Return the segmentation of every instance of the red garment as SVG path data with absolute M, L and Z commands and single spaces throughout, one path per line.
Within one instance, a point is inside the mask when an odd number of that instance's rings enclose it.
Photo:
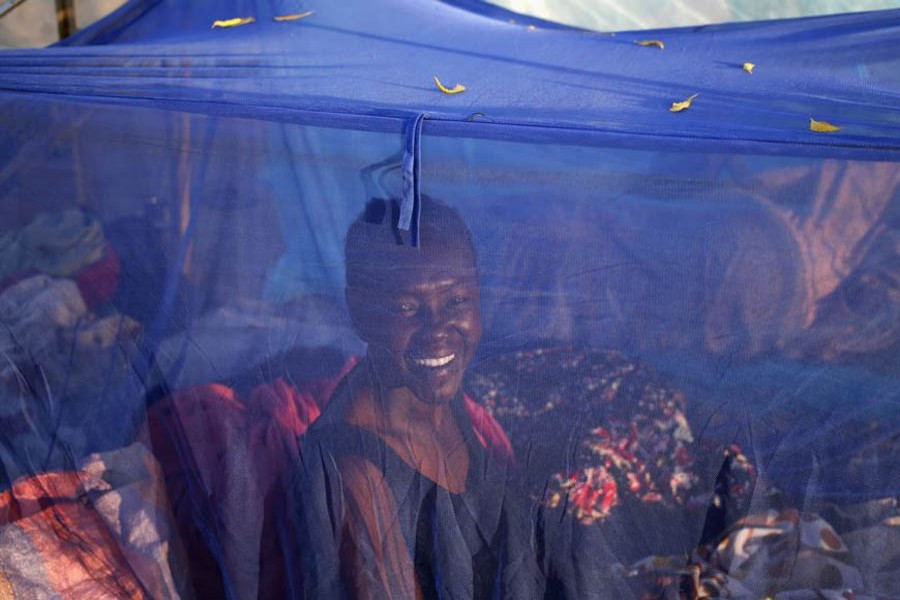
M 251 391 L 248 398 L 248 404 L 255 412 L 267 415 L 276 421 L 280 427 L 296 436 L 302 435 L 319 416 L 322 410 L 330 401 L 331 397 L 339 384 L 360 361 L 357 357 L 350 358 L 334 377 L 310 382 L 297 387 L 280 377 L 271 383 L 258 386 Z
M 105 244 L 102 257 L 98 260 L 79 271 L 74 277 L 76 283 L 87 307 L 93 310 L 107 301 L 112 297 L 118 286 L 121 269 L 119 257 L 114 251 L 111 245 Z
M 210 548 L 205 530 L 209 529 L 218 538 L 216 511 L 218 506 L 226 504 L 228 480 L 226 476 L 235 470 L 234 459 L 228 455 L 229 449 L 241 439 L 242 424 L 246 419 L 246 409 L 233 390 L 224 385 L 210 384 L 176 392 L 148 408 L 147 418 L 152 450 L 162 468 L 170 503 L 178 530 L 186 551 L 192 584 L 199 597 L 226 597 L 218 562 Z

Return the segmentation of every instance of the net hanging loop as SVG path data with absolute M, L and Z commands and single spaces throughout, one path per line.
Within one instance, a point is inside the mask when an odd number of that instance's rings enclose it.
M 423 122 L 426 117 L 426 113 L 418 113 L 407 127 L 402 163 L 402 188 L 400 214 L 398 224 L 400 230 L 409 231 L 413 247 L 419 247 L 419 226 L 421 218 L 420 190 L 421 136 Z

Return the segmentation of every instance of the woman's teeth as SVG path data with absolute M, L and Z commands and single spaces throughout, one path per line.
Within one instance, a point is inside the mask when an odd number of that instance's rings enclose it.
M 455 359 L 455 354 L 451 354 L 446 356 L 437 358 L 418 358 L 414 359 L 414 363 L 419 366 L 434 368 L 445 366 Z

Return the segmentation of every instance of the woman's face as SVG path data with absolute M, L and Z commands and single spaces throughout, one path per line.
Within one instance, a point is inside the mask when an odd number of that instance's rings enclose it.
M 478 274 L 470 258 L 462 256 L 444 256 L 438 261 L 417 260 L 412 264 L 397 263 L 368 289 L 348 290 L 348 298 L 358 331 L 369 344 L 369 358 L 376 370 L 375 376 L 382 387 L 391 388 L 406 387 L 425 403 L 444 403 L 450 401 L 460 390 L 466 369 L 474 355 L 482 333 Z

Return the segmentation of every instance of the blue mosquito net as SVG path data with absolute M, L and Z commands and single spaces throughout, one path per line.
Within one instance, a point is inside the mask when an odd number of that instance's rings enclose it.
M 0 598 L 881 598 L 900 594 L 900 10 L 655 31 L 605 33 L 564 27 L 470 0 L 217 1 L 131 0 L 115 13 L 52 48 L 0 52 Z

